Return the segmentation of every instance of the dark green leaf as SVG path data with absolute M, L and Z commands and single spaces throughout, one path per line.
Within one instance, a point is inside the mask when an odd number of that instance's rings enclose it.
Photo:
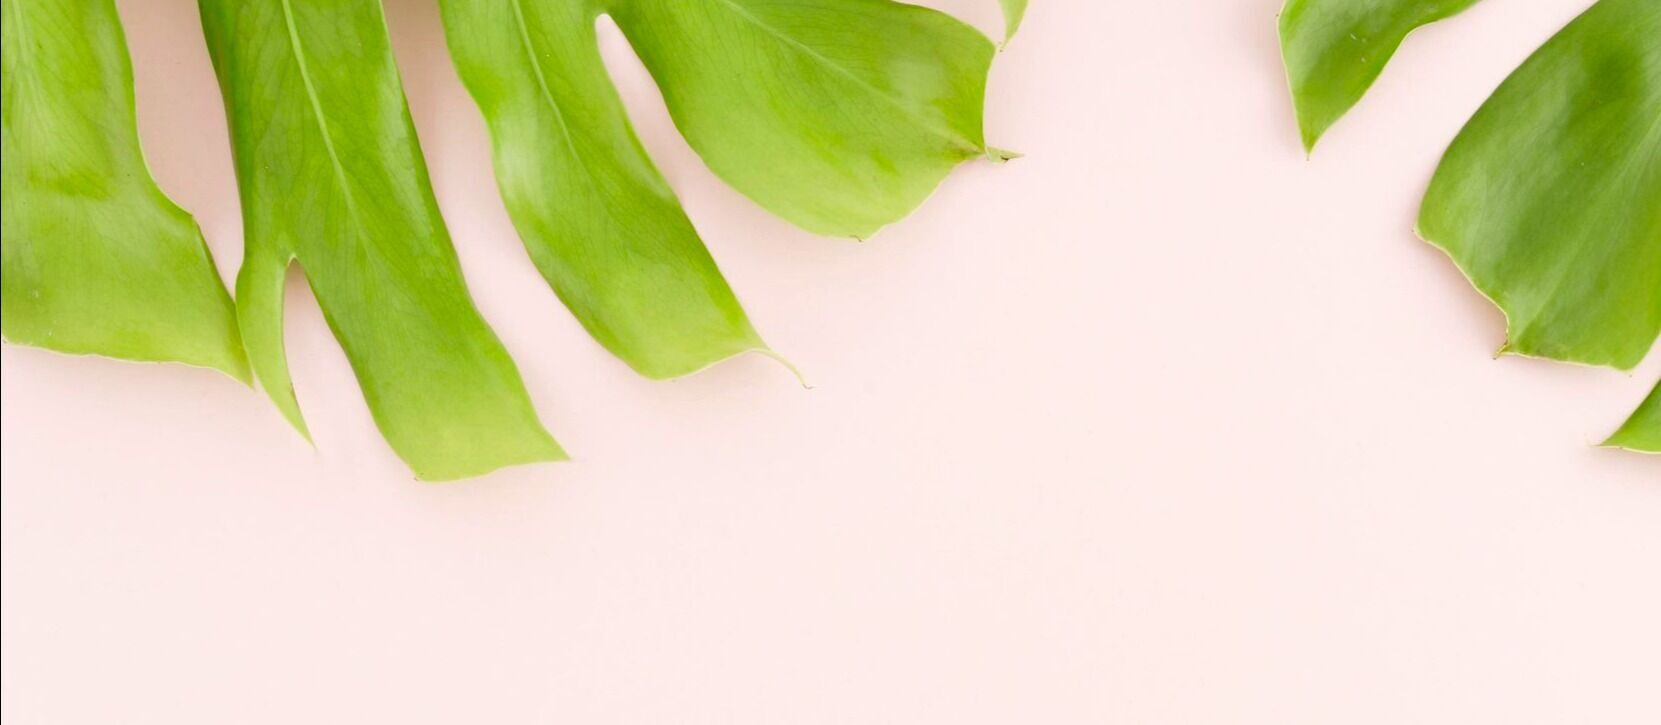
M 1419 219 L 1420 235 L 1443 249 L 1508 317 L 1506 352 L 1629 369 L 1640 362 L 1661 332 L 1661 40 L 1661 3 L 1654 0 L 1601 0 L 1536 52 L 1484 104 L 1450 147 L 1430 186 Z
M 1478 0 L 1287 0 L 1280 18 L 1280 32 L 1283 52 L 1305 150 L 1311 150 L 1326 130 L 1356 104 L 1375 81 L 1406 36 L 1416 28 L 1451 16 L 1475 4 Z

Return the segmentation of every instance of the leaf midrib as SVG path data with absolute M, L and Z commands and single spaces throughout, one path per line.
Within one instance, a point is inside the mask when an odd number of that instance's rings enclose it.
M 598 191 L 593 178 L 593 172 L 576 144 L 569 124 L 562 108 L 554 97 L 534 44 L 530 36 L 528 25 L 523 12 L 522 0 L 510 0 L 509 4 L 513 11 L 519 38 L 543 99 L 552 111 L 560 127 L 561 135 L 565 145 L 584 172 L 581 176 L 592 191 Z M 609 212 L 609 206 L 601 205 Z
M 344 166 L 336 150 L 319 95 L 311 78 L 304 50 L 293 15 L 291 0 L 279 0 L 285 22 L 285 28 L 303 86 L 306 92 L 311 110 L 340 188 L 350 219 L 361 237 L 364 229 Z

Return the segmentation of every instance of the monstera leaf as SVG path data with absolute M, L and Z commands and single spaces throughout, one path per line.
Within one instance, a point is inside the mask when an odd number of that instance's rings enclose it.
M 1408 34 L 1418 27 L 1458 14 L 1479 0 L 1288 0 L 1279 19 L 1283 53 L 1305 150 L 1312 150 L 1324 132 L 1362 98 Z
M 94 354 L 139 361 L 176 361 L 217 369 L 244 381 L 249 377 L 232 305 L 195 222 L 155 185 L 143 159 L 137 135 L 130 61 L 112 0 L 15 0 L 4 3 L 0 111 L 0 157 L 4 158 L 0 198 L 0 248 L 3 252 L 1 329 L 6 340 L 75 354 Z
M 766 350 L 677 200 L 636 139 L 598 51 L 594 22 L 602 12 L 614 18 L 663 91 L 672 117 L 695 151 L 727 182 L 771 211 L 815 233 L 863 237 L 911 212 L 957 163 L 990 154 L 982 137 L 982 104 L 993 44 L 977 31 L 936 11 L 880 0 L 578 0 L 551 3 L 516 0 L 441 0 L 443 21 L 454 62 L 491 127 L 499 185 L 517 229 L 544 277 L 595 338 L 646 377 L 665 378 L 688 374 L 738 352 Z
M 1627 448 L 1636 451 L 1661 454 L 1661 385 L 1658 385 L 1630 420 L 1606 442 L 1607 446 Z
M 354 370 L 373 417 L 392 447 L 422 479 L 469 477 L 510 464 L 562 459 L 565 454 L 541 426 L 513 361 L 474 307 L 432 192 L 396 69 L 379 0 L 199 0 L 203 27 L 226 105 L 245 226 L 245 254 L 232 305 L 192 221 L 154 187 L 138 149 L 128 62 L 112 0 L 10 0 L 4 7 L 4 331 L 7 339 L 69 351 L 209 365 L 258 382 L 302 435 L 307 431 L 285 358 L 282 331 L 284 283 L 291 266 L 301 269 Z M 680 377 L 738 353 L 767 350 L 667 183 L 638 142 L 599 55 L 594 23 L 602 13 L 614 18 L 661 88 L 677 127 L 714 172 L 760 205 L 811 232 L 863 238 L 912 211 L 957 164 L 976 158 L 1006 158 L 983 141 L 982 109 L 993 42 L 943 13 L 888 0 L 441 0 L 446 35 L 461 75 L 491 127 L 498 181 L 511 216 L 536 266 L 596 340 L 649 378 Z M 1000 0 L 1012 35 L 1026 9 L 1026 0 Z
M 1479 110 L 1449 148 L 1430 185 L 1419 219 L 1420 234 L 1448 252 L 1478 287 L 1506 312 L 1510 324 L 1508 352 L 1628 369 L 1639 364 L 1661 331 L 1661 3 L 1654 0 L 1602 0 L 1551 40 L 1518 69 Z
M 1428 189 L 1417 227 L 1421 236 L 1448 253 L 1472 282 L 1507 314 L 1508 338 L 1502 352 L 1629 369 L 1641 362 L 1661 332 L 1661 3 L 1654 0 L 1600 0 L 1536 52 L 1484 104 L 1449 148 Z M 1357 26 L 1384 23 L 1403 28 L 1401 17 L 1426 18 L 1468 3 L 1343 3 L 1291 0 L 1306 13 L 1353 5 L 1347 18 Z M 1653 397 L 1610 443 L 1653 450 L 1661 424 Z M 1334 71 L 1301 91 L 1299 108 L 1360 90 Z M 1352 56 L 1369 52 L 1358 47 L 1328 54 L 1323 62 L 1340 66 L 1369 60 Z M 1288 44 L 1288 67 L 1300 51 Z
M 304 432 L 283 349 L 281 317 L 285 271 L 297 261 L 358 377 L 374 419 L 393 448 L 422 479 L 441 480 L 476 475 L 509 464 L 562 459 L 565 454 L 539 423 L 514 362 L 470 301 L 451 242 L 436 205 L 398 77 L 380 4 L 371 0 L 201 0 L 202 22 L 227 108 L 246 229 L 245 260 L 237 282 L 237 310 L 253 370 L 278 407 Z
M 451 52 L 461 76 L 490 124 L 500 188 L 511 217 L 539 270 L 595 339 L 646 377 L 670 378 L 688 374 L 737 353 L 766 349 L 675 196 L 637 140 L 597 53 L 593 14 L 579 2 L 524 3 L 495 0 L 447 0 L 441 4 Z

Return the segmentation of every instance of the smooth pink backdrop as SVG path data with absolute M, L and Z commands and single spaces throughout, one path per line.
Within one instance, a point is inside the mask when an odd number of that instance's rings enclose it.
M 1463 17 L 1416 34 L 1370 95 L 1307 162 L 1299 149 L 1275 47 L 1276 0 L 1036 1 L 1027 27 L 996 65 L 989 96 L 990 139 L 1027 155 L 1012 165 L 967 165 L 920 212 L 866 244 L 807 236 L 721 185 L 675 135 L 654 86 L 609 25 L 604 45 L 644 138 L 764 334 L 806 372 L 811 391 L 765 358 L 743 359 L 675 384 L 642 381 L 584 336 L 529 264 L 494 190 L 484 127 L 448 64 L 432 0 L 393 0 L 387 10 L 435 184 L 477 301 L 518 360 L 542 414 L 577 462 L 517 469 L 459 485 L 416 484 L 382 442 L 308 291 L 290 280 L 289 355 L 318 446 L 308 449 L 261 396 L 206 371 L 65 357 L 7 345 L 3 360 L 3 717 L 9 723 L 685 723 L 689 724 L 1338 723 L 1654 724 L 1661 718 L 1661 459 L 1592 449 L 1661 376 L 1657 358 L 1632 375 L 1516 359 L 1492 360 L 1502 320 L 1411 227 L 1417 199 L 1441 150 L 1492 87 L 1588 0 L 1488 0 Z M 240 222 L 220 103 L 189 0 L 122 0 L 137 67 L 142 136 L 161 185 L 200 220 L 227 279 L 240 261 Z M 997 33 L 993 0 L 931 2 Z

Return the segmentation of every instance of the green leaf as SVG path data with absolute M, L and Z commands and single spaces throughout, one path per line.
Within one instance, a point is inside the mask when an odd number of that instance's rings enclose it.
M 1661 41 L 1661 2 L 1650 0 L 1600 0 L 1536 52 L 1486 102 L 1451 145 L 1432 181 L 1418 221 L 1421 236 L 1445 250 L 1480 290 L 1506 313 L 1509 329 L 1505 352 L 1628 369 L 1640 362 L 1661 332 Z
M 910 212 L 959 161 L 988 154 L 981 137 L 981 107 L 992 46 L 981 34 L 938 12 L 881 0 L 693 0 L 586 0 L 553 3 L 518 0 L 442 0 L 445 31 L 456 66 L 491 127 L 498 182 L 515 225 L 545 279 L 595 338 L 642 374 L 655 378 L 682 376 L 744 351 L 767 351 L 669 187 L 638 142 L 599 53 L 594 24 L 601 13 L 613 15 L 661 86 L 672 114 L 688 140 L 718 174 L 769 209 L 811 230 L 862 237 Z
M 1000 0 L 1005 20 L 1005 43 L 1013 38 L 1018 31 L 1027 9 L 1028 0 Z
M 441 5 L 447 40 L 458 71 L 489 122 L 499 185 L 512 219 L 539 270 L 595 339 L 646 377 L 662 379 L 683 376 L 742 352 L 767 351 L 675 196 L 638 141 L 598 52 L 593 13 L 579 3 L 511 0 L 444 0 Z
M 1475 4 L 1478 0 L 1287 0 L 1280 17 L 1280 34 L 1284 58 L 1305 150 L 1312 150 L 1324 132 L 1360 100 L 1408 34 L 1418 27 L 1452 16 Z
M 376 422 L 393 448 L 422 479 L 441 480 L 477 475 L 505 465 L 561 459 L 565 455 L 539 423 L 514 363 L 473 305 L 433 195 L 397 73 L 380 4 L 374 0 L 200 0 L 203 25 L 227 107 L 246 228 L 245 261 L 238 280 L 238 311 L 253 369 L 271 397 L 297 427 L 304 429 L 283 352 L 281 316 L 285 270 L 297 260 L 356 374 Z
M 574 0 L 615 20 L 660 87 L 676 127 L 713 171 L 734 188 L 783 218 L 816 233 L 864 238 L 915 209 L 958 163 L 989 154 L 981 129 L 986 80 L 996 46 L 978 31 L 938 11 L 885 0 Z M 583 71 L 550 64 L 549 75 Z
M 248 375 L 232 304 L 194 220 L 158 189 L 143 159 L 137 134 L 130 61 L 116 10 L 111 0 L 10 0 L 2 7 L 3 63 L 0 67 L 0 154 L 4 160 L 0 183 L 0 247 L 3 251 L 0 328 L 6 340 L 74 354 L 94 354 L 139 361 L 174 361 L 217 369 L 246 382 Z
M 1619 447 L 1641 452 L 1661 453 L 1661 383 L 1656 388 L 1623 427 L 1604 444 L 1611 447 Z
M 1601 0 L 1540 49 L 1502 85 L 1466 126 L 1442 160 L 1420 211 L 1419 234 L 1447 252 L 1477 287 L 1505 312 L 1509 338 L 1502 352 L 1630 369 L 1644 358 L 1661 332 L 1661 41 L 1661 2 L 1650 0 Z M 1282 44 L 1306 149 L 1362 96 L 1406 34 L 1415 28 L 1464 10 L 1476 0 L 1288 0 L 1281 19 Z M 1659 389 L 1609 444 L 1654 451 L 1661 436 Z

